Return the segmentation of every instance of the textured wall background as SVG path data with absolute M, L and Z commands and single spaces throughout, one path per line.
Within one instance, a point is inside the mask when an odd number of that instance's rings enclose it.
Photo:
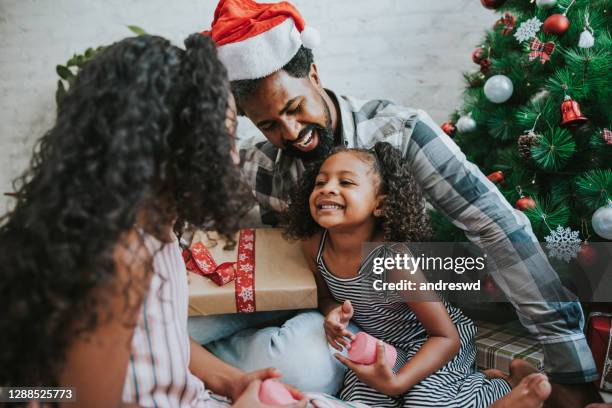
M 496 15 L 483 8 L 478 0 L 293 0 L 309 23 L 320 30 L 323 41 L 315 55 L 324 86 L 343 94 L 359 97 L 381 97 L 426 110 L 441 124 L 459 102 L 462 88 L 461 72 L 475 67 L 471 61 L 471 52 L 480 39 L 484 29 L 495 21 Z M 55 114 L 56 64 L 65 62 L 73 53 L 84 51 L 87 47 L 108 44 L 131 34 L 125 25 L 133 24 L 141 26 L 150 33 L 165 36 L 178 45 L 189 34 L 209 27 L 216 0 L 104 0 L 0 0 L 0 192 L 11 191 L 11 181 L 26 168 L 35 141 L 51 126 Z M 238 129 L 242 136 L 255 134 L 256 130 L 244 121 Z M 0 195 L 0 213 L 5 212 L 11 200 Z

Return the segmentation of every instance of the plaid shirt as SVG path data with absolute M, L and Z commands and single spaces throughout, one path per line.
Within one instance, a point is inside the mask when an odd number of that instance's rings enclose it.
M 400 149 L 409 163 L 429 202 L 455 225 L 465 231 L 467 237 L 489 253 L 493 253 L 491 274 L 496 283 L 515 306 L 522 324 L 537 336 L 543 347 L 546 371 L 552 381 L 563 383 L 581 383 L 595 380 L 598 376 L 592 355 L 583 333 L 584 318 L 580 304 L 576 301 L 568 301 L 567 292 L 544 255 L 531 229 L 529 221 L 522 212 L 514 210 L 498 190 L 475 165 L 469 162 L 458 147 L 424 111 L 404 107 L 385 100 L 357 100 L 347 97 L 337 97 L 328 91 L 338 101 L 341 127 L 342 143 L 348 147 L 371 148 L 377 141 L 386 141 Z M 261 223 L 275 225 L 278 220 L 278 213 L 285 208 L 289 191 L 298 181 L 304 169 L 302 162 L 285 154 L 269 142 L 251 140 L 241 150 L 243 173 L 253 189 L 259 204 L 259 215 Z

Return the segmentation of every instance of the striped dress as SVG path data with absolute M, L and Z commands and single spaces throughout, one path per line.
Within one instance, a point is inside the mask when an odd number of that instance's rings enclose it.
M 213 394 L 206 390 L 202 381 L 189 371 L 190 352 L 190 343 L 187 328 L 188 294 L 187 274 L 177 241 L 165 244 L 149 235 L 144 235 L 147 248 L 153 256 L 153 273 L 149 290 L 144 299 L 139 318 L 131 343 L 131 355 L 124 385 L 122 400 L 126 403 L 135 403 L 142 407 L 179 407 L 217 408 L 230 406 L 230 401 L 223 397 Z
M 459 333 L 461 344 L 460 352 L 443 367 L 413 387 L 406 393 L 398 397 L 389 397 L 373 389 L 359 380 L 353 371 L 347 371 L 339 398 L 348 401 L 357 401 L 376 407 L 487 407 L 510 391 L 510 385 L 503 379 L 488 379 L 481 373 L 476 370 L 475 363 L 476 349 L 474 339 L 476 328 L 471 320 L 463 315 L 460 311 L 444 302 L 449 314 Z M 394 346 L 399 354 L 393 371 L 397 372 L 419 349 L 427 339 L 427 333 L 405 301 L 396 293 L 376 291 L 372 288 L 373 281 L 381 277 L 372 273 L 372 260 L 376 257 L 392 256 L 396 253 L 382 245 L 370 253 L 361 265 L 356 277 L 346 279 L 338 278 L 326 268 L 323 258 L 323 252 L 327 231 L 323 231 L 316 260 L 319 273 L 324 279 L 334 299 L 339 303 L 350 300 L 354 309 L 353 320 L 367 333 Z

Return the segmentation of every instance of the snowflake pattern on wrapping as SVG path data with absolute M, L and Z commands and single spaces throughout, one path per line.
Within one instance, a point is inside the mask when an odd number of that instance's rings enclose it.
M 572 258 L 576 258 L 581 246 L 581 242 L 578 231 L 573 231 L 569 228 L 564 228 L 559 225 L 556 230 L 551 232 L 551 234 L 545 237 L 546 245 L 550 256 L 564 261 L 569 262 Z
M 239 295 L 244 301 L 252 300 L 253 298 L 253 289 L 250 287 L 243 287 Z
M 521 43 L 530 39 L 531 38 L 535 37 L 543 23 L 536 17 L 530 19 L 523 22 L 516 31 L 514 35 L 518 42 Z

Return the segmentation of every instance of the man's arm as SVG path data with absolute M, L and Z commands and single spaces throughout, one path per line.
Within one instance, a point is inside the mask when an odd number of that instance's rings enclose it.
M 497 189 L 474 164 L 470 163 L 454 142 L 424 112 L 419 111 L 418 119 L 406 127 L 407 146 L 406 157 L 411 165 L 415 177 L 432 204 L 455 225 L 465 231 L 468 238 L 493 256 L 492 277 L 513 304 L 523 325 L 537 336 L 543 346 L 547 371 L 552 381 L 568 383 L 578 383 L 591 381 L 597 378 L 594 362 L 582 331 L 584 319 L 580 304 L 576 301 L 569 301 L 568 291 L 563 287 L 557 275 L 545 257 L 531 229 L 530 223 L 525 215 L 513 209 Z

